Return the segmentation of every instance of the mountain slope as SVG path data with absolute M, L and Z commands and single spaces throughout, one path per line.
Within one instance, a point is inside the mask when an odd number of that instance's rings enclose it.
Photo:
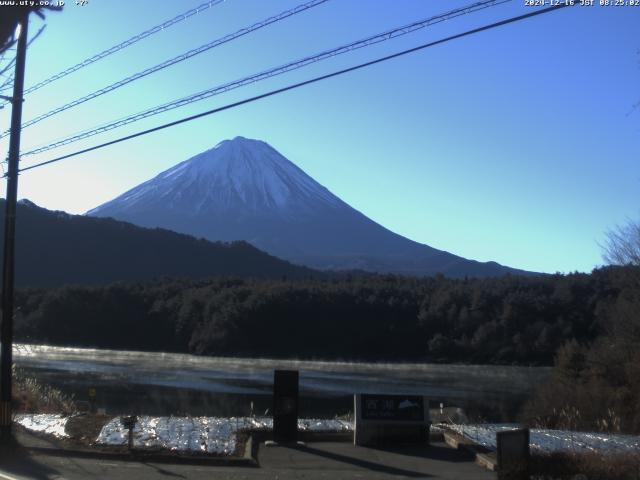
M 213 240 L 244 240 L 269 253 L 296 263 L 323 269 L 357 269 L 418 275 L 430 275 L 440 272 L 452 276 L 497 276 L 508 272 L 525 273 L 491 262 L 483 263 L 465 259 L 410 240 L 386 229 L 345 203 L 264 142 L 236 137 L 177 165 L 110 201 L 88 212 L 90 216 L 111 217 L 147 227 L 161 227 Z
M 34 287 L 57 286 L 68 283 L 89 284 L 104 284 L 120 280 L 143 280 L 161 276 L 200 278 L 215 276 L 226 276 L 268 278 L 301 278 L 319 274 L 309 269 L 293 265 L 264 253 L 244 242 L 229 244 L 215 243 L 166 230 L 142 228 L 131 224 L 111 219 L 94 218 L 51 211 L 41 208 L 28 201 L 20 201 L 16 221 L 16 285 Z M 0 221 L 4 222 L 5 200 L 0 199 Z

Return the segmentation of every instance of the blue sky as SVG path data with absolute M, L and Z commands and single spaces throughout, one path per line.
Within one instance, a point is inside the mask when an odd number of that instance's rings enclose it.
M 640 112 L 628 114 L 640 97 L 640 7 L 585 7 L 577 6 L 458 40 L 376 66 L 22 174 L 18 194 L 48 208 L 81 214 L 185 159 L 237 135 L 265 140 L 339 197 L 379 223 L 411 239 L 472 259 L 543 272 L 588 271 L 602 263 L 600 246 L 608 228 L 640 214 Z M 138 81 L 24 130 L 23 150 L 132 113 L 311 54 L 471 3 L 454 0 L 330 0 L 329 2 Z M 302 0 L 230 0 L 27 96 L 22 117 L 26 120 L 178 54 L 300 4 Z M 26 82 L 28 86 L 204 1 L 91 0 L 82 8 L 70 0 L 62 13 L 48 15 L 44 32 L 28 51 Z M 23 166 L 367 60 L 531 10 L 522 0 L 503 4 L 157 116 L 63 148 L 23 159 Z M 0 110 L 2 130 L 8 125 L 9 109 Z M 32 35 L 43 22 L 34 16 L 29 30 Z M 6 153 L 7 143 L 3 138 L 0 149 Z

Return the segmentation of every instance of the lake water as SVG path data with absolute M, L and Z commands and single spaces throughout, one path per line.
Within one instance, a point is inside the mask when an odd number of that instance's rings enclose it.
M 326 418 L 349 413 L 353 408 L 353 393 L 389 393 L 426 395 L 434 407 L 441 403 L 465 408 L 473 418 L 488 421 L 512 421 L 522 403 L 534 387 L 548 378 L 551 369 L 543 367 L 482 366 L 474 365 L 399 364 L 335 362 L 206 357 L 192 355 L 74 348 L 19 344 L 14 346 L 14 362 L 29 375 L 51 384 L 79 400 L 88 400 L 89 388 L 95 388 L 97 393 L 96 405 L 111 414 L 132 413 L 151 415 L 234 416 L 249 415 L 253 404 L 253 413 L 261 415 L 272 406 L 273 369 L 294 369 L 300 371 L 300 416 Z

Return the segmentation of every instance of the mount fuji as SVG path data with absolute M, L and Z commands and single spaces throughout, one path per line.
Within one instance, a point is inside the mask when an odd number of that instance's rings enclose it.
M 472 276 L 482 277 L 525 272 L 505 267 L 494 262 L 484 263 L 466 259 L 405 238 L 376 223 L 338 198 L 265 142 L 240 137 L 221 142 L 211 149 L 180 163 L 110 201 L 86 213 L 91 216 L 110 217 L 146 227 L 159 227 L 215 241 L 244 240 L 269 253 L 292 262 L 316 268 L 336 270 L 355 269 L 416 275 L 432 275 L 439 272 L 451 277 Z

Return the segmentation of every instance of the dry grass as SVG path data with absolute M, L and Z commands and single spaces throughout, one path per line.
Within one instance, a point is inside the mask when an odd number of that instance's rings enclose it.
M 14 367 L 13 376 L 13 407 L 15 412 L 42 413 L 62 413 L 69 414 L 76 411 L 72 398 L 62 393 L 61 391 L 50 386 L 39 382 L 34 378 L 26 376 L 22 370 Z
M 541 480 L 561 479 L 582 480 L 640 480 L 640 452 L 633 454 L 609 454 L 605 455 L 596 453 L 566 453 L 536 454 L 531 456 L 530 470 L 532 479 Z
M 531 398 L 525 405 L 519 417 L 521 422 L 533 428 L 547 428 L 551 429 L 638 434 L 637 407 L 631 400 L 627 399 L 623 402 L 617 398 L 624 393 L 621 389 L 617 391 L 600 384 L 586 384 L 570 385 L 555 381 L 538 387 Z

